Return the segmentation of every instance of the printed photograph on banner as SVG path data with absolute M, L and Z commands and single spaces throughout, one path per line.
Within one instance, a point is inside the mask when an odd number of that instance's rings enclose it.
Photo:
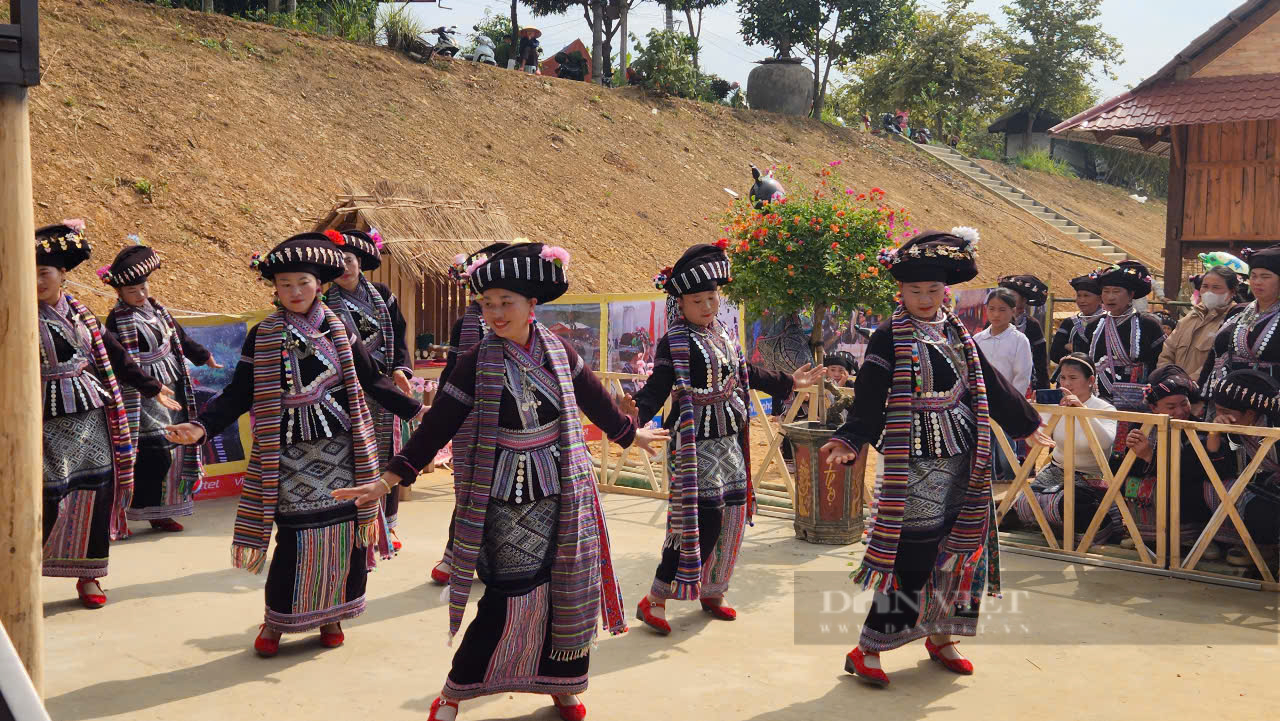
M 224 368 L 218 369 L 202 366 L 190 368 L 196 397 L 196 405 L 200 410 L 231 381 L 239 359 L 249 325 L 244 322 L 230 322 L 225 324 L 201 326 L 183 325 L 191 338 L 211 351 Z M 237 423 L 206 442 L 203 448 L 205 466 L 246 461 L 246 452 L 241 443 L 240 431 Z
M 597 371 L 602 370 L 600 340 L 602 324 L 601 305 L 597 303 L 587 304 L 558 304 L 536 305 L 535 312 L 537 319 L 563 340 L 573 347 L 590 369 Z
M 617 301 L 608 303 L 608 350 L 607 369 L 614 372 L 635 374 L 647 377 L 652 371 L 658 342 L 667 330 L 665 299 L 654 300 Z M 626 392 L 633 393 L 643 385 L 643 381 L 625 380 L 621 382 Z
M 807 314 L 778 315 L 769 313 L 754 315 L 748 313 L 745 317 L 746 331 L 746 351 L 749 359 L 771 369 L 790 372 L 812 360 L 808 343 L 813 325 Z M 872 331 L 882 322 L 882 317 L 863 311 L 858 311 L 846 315 L 829 312 L 823 324 L 824 352 L 845 351 L 851 353 L 860 363 L 865 355 L 867 339 Z

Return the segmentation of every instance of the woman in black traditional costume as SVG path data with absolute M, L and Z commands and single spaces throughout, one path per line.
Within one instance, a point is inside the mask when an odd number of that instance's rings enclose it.
M 252 412 L 253 445 L 236 518 L 232 549 L 232 565 L 259 574 L 267 565 L 267 551 L 273 525 L 278 530 L 265 588 L 266 614 L 254 646 L 260 656 L 269 657 L 278 653 L 281 634 L 320 629 L 322 645 L 336 647 L 345 641 L 340 622 L 364 613 L 367 572 L 379 556 L 390 557 L 380 507 L 358 508 L 351 502 L 330 496 L 334 489 L 381 485 L 373 423 L 366 402 L 366 393 L 403 419 L 415 418 L 424 409 L 421 403 L 400 393 L 363 346 L 356 328 L 349 327 L 320 300 L 321 284 L 336 279 L 343 271 L 343 253 L 326 234 L 304 233 L 285 240 L 252 264 L 274 286 L 280 308 L 249 330 L 231 383 L 209 402 L 196 421 L 168 427 L 169 438 L 182 444 L 196 444 L 232 425 L 243 413 Z
M 1215 409 L 1214 423 L 1230 425 L 1272 428 L 1280 426 L 1280 382 L 1267 372 L 1251 369 L 1231 371 L 1208 390 Z M 1261 460 L 1255 475 L 1236 502 L 1236 508 L 1253 541 L 1262 547 L 1280 545 L 1280 451 L 1273 445 Z M 1204 441 L 1205 448 L 1225 488 L 1230 491 L 1237 482 L 1239 474 L 1252 462 L 1257 462 L 1263 438 L 1255 435 L 1240 435 L 1209 432 Z M 1244 567 L 1254 565 L 1241 543 L 1228 550 L 1227 564 Z M 1207 481 L 1203 486 L 1205 499 L 1210 511 L 1217 511 L 1223 500 Z M 1218 539 L 1234 541 L 1240 538 L 1238 531 L 1229 519 L 1219 528 Z
M 655 577 L 648 594 L 639 603 L 636 617 L 665 636 L 672 630 L 664 615 L 666 599 L 699 600 L 704 611 L 721 620 L 735 620 L 737 612 L 724 601 L 746 527 L 753 517 L 755 500 L 749 474 L 749 390 L 760 390 L 782 402 L 796 389 L 812 385 L 825 371 L 806 364 L 791 375 L 767 370 L 746 362 L 738 339 L 717 319 L 720 287 L 731 280 L 729 260 L 721 247 L 700 243 L 688 249 L 676 263 L 655 276 L 655 286 L 666 292 L 669 330 L 657 346 L 654 371 L 635 398 L 639 419 L 652 419 L 670 396 L 674 404 L 663 425 L 676 435 L 669 455 L 672 483 L 666 535 Z
M 1090 339 L 1088 332 L 1089 326 L 1099 319 L 1105 311 L 1101 304 L 1101 287 L 1093 274 L 1088 274 L 1071 279 L 1070 283 L 1076 293 L 1075 302 L 1079 312 L 1063 321 L 1053 337 L 1049 357 L 1052 362 L 1059 363 L 1064 356 L 1074 352 L 1088 352 Z
M 174 518 L 194 514 L 193 494 L 203 470 L 199 448 L 188 448 L 172 442 L 164 434 L 165 427 L 192 420 L 197 413 L 194 389 L 186 363 L 222 368 L 205 347 L 191 339 L 165 308 L 150 296 L 148 277 L 162 266 L 159 255 L 132 235 L 133 244 L 120 251 L 111 265 L 98 270 L 99 279 L 115 289 L 119 300 L 108 315 L 106 326 L 147 375 L 173 390 L 179 408 L 175 411 L 163 403 L 162 397 L 148 398 L 127 385 L 121 389 L 128 417 L 132 443 L 136 449 L 134 495 L 126 516 L 130 520 L 149 521 L 152 529 L 177 533 L 184 529 Z
M 375 228 L 369 233 L 354 229 L 340 231 L 344 265 L 342 275 L 335 280 L 324 296 L 325 304 L 340 315 L 348 328 L 355 328 L 363 345 L 383 374 L 389 377 L 403 394 L 413 396 L 410 380 L 413 376 L 406 338 L 406 324 L 396 297 L 387 285 L 366 279 L 364 272 L 375 270 L 381 266 L 382 238 Z M 401 423 L 394 413 L 378 404 L 375 398 L 366 397 L 366 402 L 373 420 L 378 449 L 379 470 L 384 470 L 402 445 Z M 393 549 L 398 552 L 402 546 L 397 533 L 399 493 L 389 493 L 384 500 L 383 510 Z
M 488 332 L 479 303 L 479 297 L 475 296 L 470 300 L 462 316 L 457 319 L 451 329 L 445 366 L 438 381 L 438 387 L 442 388 L 448 382 L 460 354 L 475 347 Z M 489 257 L 507 246 L 507 242 L 497 242 L 489 245 L 469 255 L 458 254 L 449 270 L 450 277 L 466 290 L 469 286 L 470 273 L 483 265 Z M 452 539 L 454 531 L 454 514 L 451 514 L 445 549 L 440 560 L 432 569 L 430 575 L 433 584 L 443 586 L 448 584 L 452 571 Z M 456 434 L 465 438 L 471 435 L 465 426 Z
M 83 220 L 68 220 L 35 231 L 43 426 L 43 576 L 75 578 L 78 597 L 87 608 L 99 608 L 107 601 L 98 579 L 108 575 L 109 542 L 128 535 L 125 513 L 133 496 L 134 452 L 120 384 L 134 388 L 144 397 L 178 409 L 171 392 L 141 370 L 111 333 L 102 331 L 94 315 L 63 288 L 66 273 L 90 258 L 91 247 L 85 237 Z
M 887 685 L 890 680 L 880 666 L 879 654 L 925 636 L 928 655 L 955 673 L 972 674 L 974 666 L 956 650 L 952 634 L 975 636 L 983 588 L 995 596 L 1000 590 L 998 546 L 991 489 L 991 421 L 997 421 L 1011 438 L 1033 437 L 1038 444 L 1053 446 L 1039 429 L 1041 420 L 1035 410 L 983 357 L 966 328 L 945 303 L 946 286 L 975 278 L 977 230 L 954 227 L 951 232 L 924 231 L 895 251 L 882 251 L 880 259 L 901 286 L 900 303 L 891 318 L 873 333 L 856 381 L 854 407 L 848 421 L 821 450 L 824 462 L 851 464 L 870 444 L 884 453 L 885 471 L 879 486 L 869 543 L 855 581 L 875 589 L 875 601 L 863 625 L 859 645 L 847 655 L 845 669 L 876 685 Z
M 1049 287 L 1035 275 L 1004 276 L 998 280 L 998 285 L 1014 292 L 1018 300 L 1015 310 L 1014 326 L 1026 336 L 1031 346 L 1033 361 L 1033 370 L 1030 389 L 1046 389 L 1050 386 L 1047 368 L 1048 357 L 1045 333 L 1040 321 L 1033 317 L 1029 310 L 1029 306 L 1043 306 L 1047 302 Z
M 393 484 L 410 483 L 465 424 L 470 436 L 456 438 L 454 449 L 456 497 L 449 617 L 451 641 L 459 630 L 475 573 L 485 585 L 485 593 L 455 655 L 444 688 L 431 707 L 430 720 L 455 719 L 460 701 L 493 694 L 519 692 L 551 695 L 562 719 L 583 720 L 587 711 L 576 696 L 587 688 L 589 657 L 599 616 L 612 634 L 626 631 L 622 600 L 610 557 L 607 533 L 579 417 L 580 409 L 615 443 L 645 447 L 668 436 L 665 431 L 637 430 L 632 419 L 621 411 L 575 351 L 533 318 L 534 306 L 559 298 L 567 289 L 567 251 L 530 242 L 511 246 L 492 255 L 470 275 L 470 289 L 479 296 L 489 331 L 478 345 L 461 353 L 432 406 L 380 484 L 334 492 L 363 506 L 377 503 Z
M 1200 379 L 1201 388 L 1207 390 L 1218 383 L 1234 370 L 1254 368 L 1280 380 L 1280 339 L 1275 336 L 1280 323 L 1280 245 L 1273 245 L 1258 251 L 1246 250 L 1241 254 L 1250 266 L 1249 287 L 1255 299 L 1224 322 L 1216 335 L 1212 352 L 1206 361 Z

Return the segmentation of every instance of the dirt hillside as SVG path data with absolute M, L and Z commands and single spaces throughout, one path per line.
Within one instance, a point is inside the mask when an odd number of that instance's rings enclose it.
M 432 187 L 441 195 L 500 199 L 521 235 L 562 243 L 575 253 L 574 292 L 645 291 L 653 272 L 692 242 L 713 240 L 729 189 L 747 191 L 750 163 L 808 168 L 840 158 L 844 179 L 859 188 L 883 187 L 893 205 L 908 206 L 923 227 L 975 226 L 982 231 L 982 282 L 1011 272 L 1038 272 L 1065 293 L 1066 279 L 1098 264 L 1026 243 L 1029 236 L 1087 256 L 1091 250 L 1017 213 L 944 166 L 902 145 L 804 120 L 694 103 L 649 98 L 631 89 L 612 90 L 458 62 L 439 67 L 417 65 L 388 51 L 210 15 L 121 0 L 52 0 L 41 4 L 43 84 L 32 92 L 31 116 L 37 223 L 83 216 L 96 249 L 94 258 L 72 280 L 101 289 L 91 269 L 109 261 L 129 233 L 139 233 L 162 253 L 167 266 L 153 277 L 156 295 L 173 308 L 234 312 L 263 306 L 269 295 L 247 268 L 248 256 L 302 229 L 328 208 L 345 181 L 367 188 L 380 179 Z M 107 308 L 108 299 L 76 289 L 97 311 Z
M 1142 204 L 1130 197 L 1130 191 L 1118 187 L 1076 178 L 1064 178 L 989 161 L 976 161 L 986 169 L 1056 210 L 1117 245 L 1146 264 L 1157 273 L 1163 273 L 1162 253 L 1165 243 L 1167 204 L 1158 198 L 1149 198 Z

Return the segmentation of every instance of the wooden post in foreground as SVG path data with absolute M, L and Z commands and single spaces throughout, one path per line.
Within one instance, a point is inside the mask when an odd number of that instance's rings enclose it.
M 0 420 L 0 547 L 0 618 L 38 693 L 43 689 L 43 613 L 41 600 L 42 418 L 38 363 L 33 210 L 27 94 L 28 87 L 38 84 L 39 72 L 35 0 L 10 0 L 10 25 L 0 25 L 0 252 L 6 260 L 0 267 L 0 406 L 6 415 Z

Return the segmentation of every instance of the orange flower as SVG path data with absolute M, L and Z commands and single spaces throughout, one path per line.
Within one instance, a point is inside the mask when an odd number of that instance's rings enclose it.
M 834 240 L 831 244 L 831 249 L 838 249 L 839 245 L 839 243 L 835 241 Z
M 845 217 L 845 212 L 842 210 L 840 210 L 836 212 L 836 217 L 841 218 Z
M 857 196 L 857 200 L 862 201 L 866 200 L 867 197 L 865 193 L 861 193 Z
M 864 261 L 866 257 L 864 253 L 860 253 L 856 255 L 856 259 L 859 261 Z
M 775 255 L 771 255 L 769 258 L 770 262 L 774 262 L 774 263 L 778 262 L 778 257 Z
M 833 223 L 830 227 L 831 232 L 836 233 L 840 232 L 840 226 Z
M 873 275 L 879 276 L 878 275 L 879 271 L 879 267 L 877 266 L 871 266 L 869 270 L 869 272 Z

